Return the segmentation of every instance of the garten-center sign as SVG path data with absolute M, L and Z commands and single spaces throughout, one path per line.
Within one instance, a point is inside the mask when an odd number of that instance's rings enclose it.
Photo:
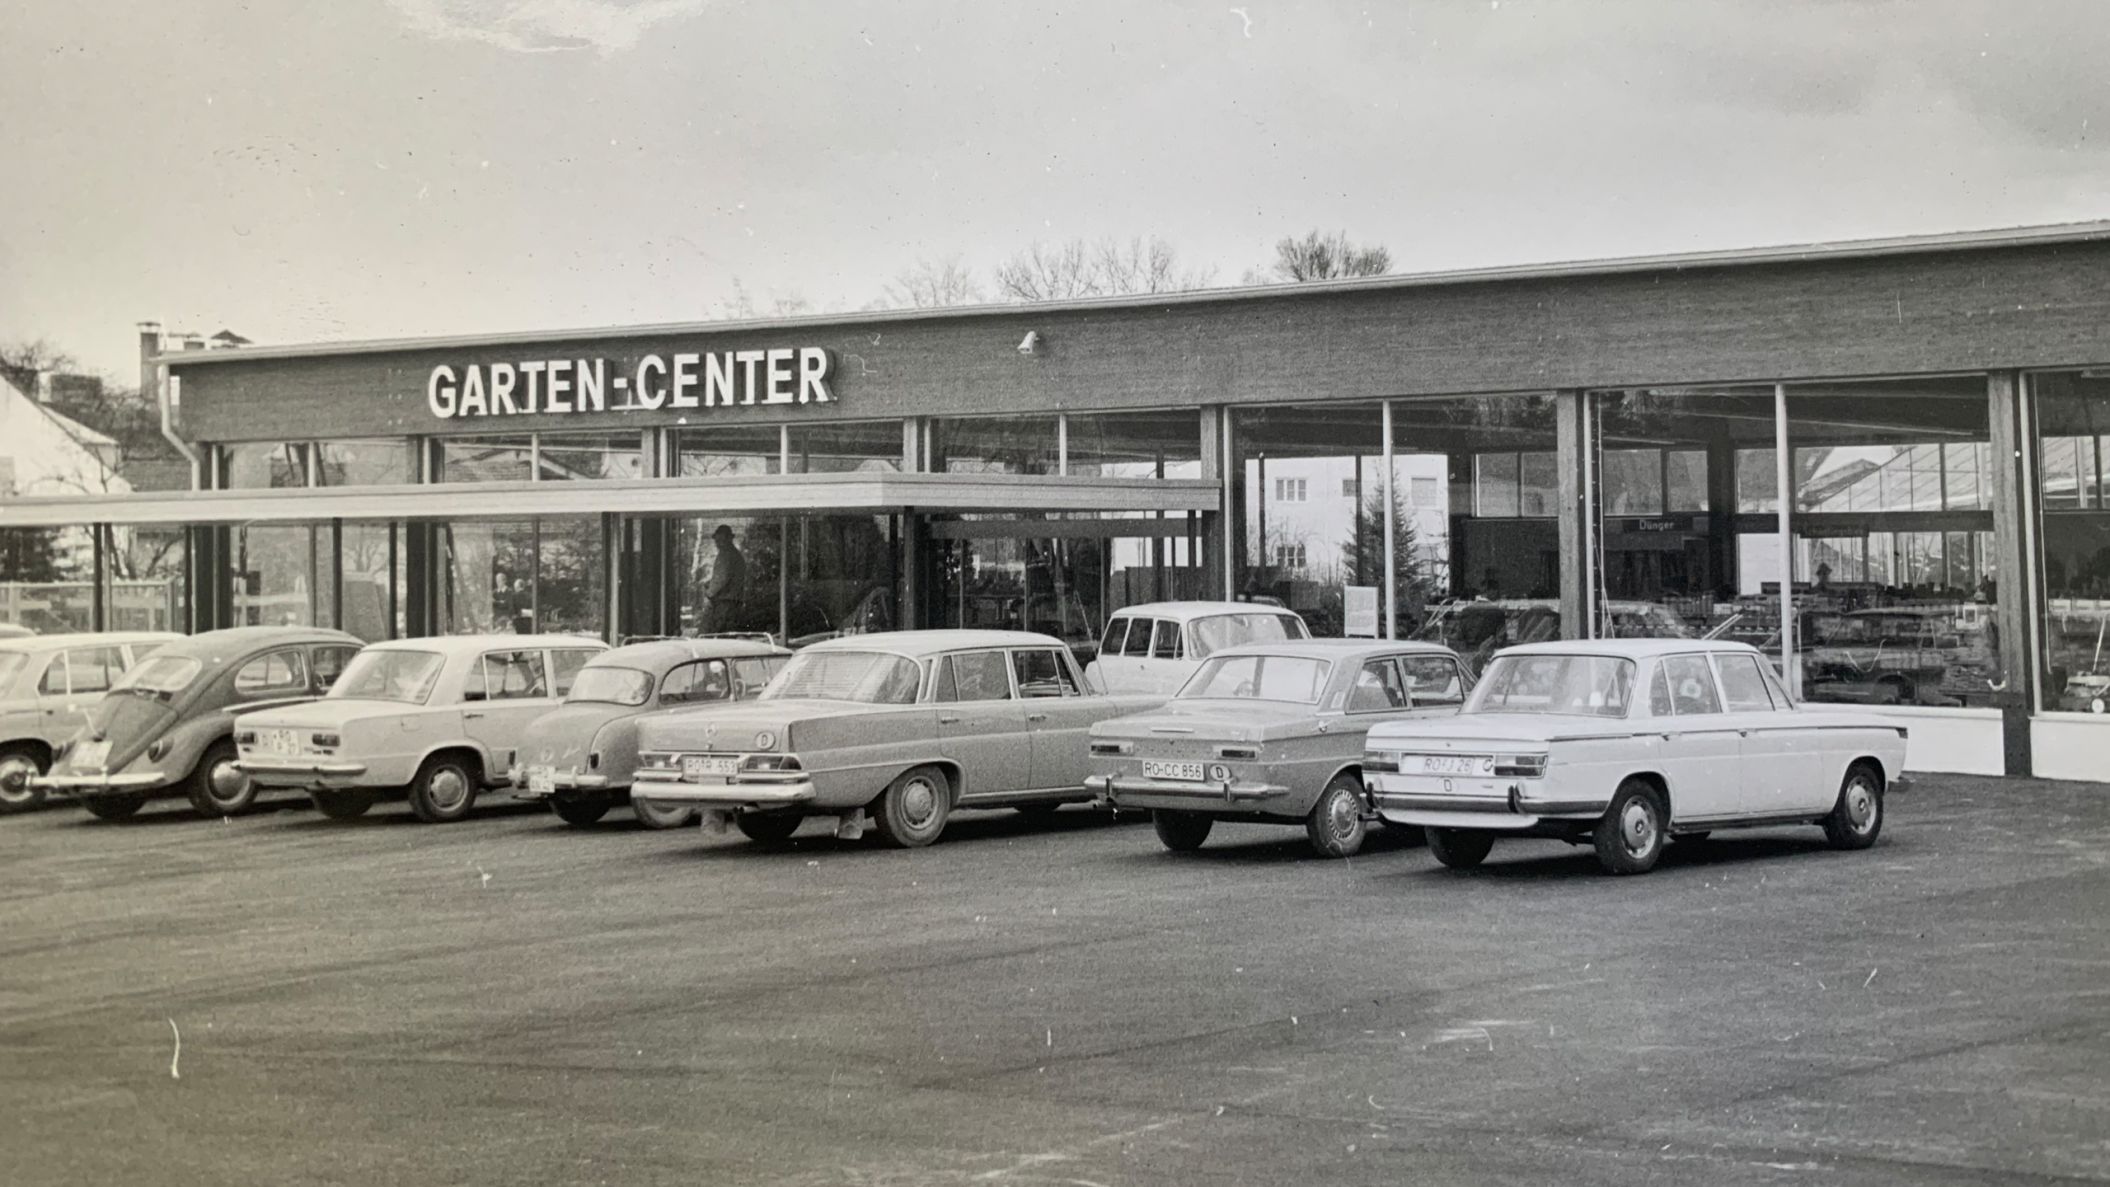
M 802 347 L 644 355 L 628 371 L 604 358 L 567 358 L 435 366 L 428 377 L 428 405 L 440 419 L 666 409 L 699 409 L 719 406 L 828 403 L 834 400 L 828 381 L 833 368 L 831 353 L 821 347 Z

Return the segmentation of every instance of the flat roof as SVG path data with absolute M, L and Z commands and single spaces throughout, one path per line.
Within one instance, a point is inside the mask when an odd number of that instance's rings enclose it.
M 2091 242 L 2110 239 L 2110 219 L 2068 223 L 1915 235 L 1395 274 L 1322 281 L 1024 303 L 971 305 L 804 315 L 790 317 L 641 324 L 606 327 L 312 343 L 169 352 L 156 356 L 155 362 L 176 366 L 524 344 L 803 329 L 826 326 L 856 326 L 930 320 L 991 318 L 1055 312 L 1157 308 L 1334 293 L 1369 292 L 1497 282 L 1760 265 Z

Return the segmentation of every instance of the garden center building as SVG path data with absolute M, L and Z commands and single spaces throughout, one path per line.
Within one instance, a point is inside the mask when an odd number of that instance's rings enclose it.
M 157 330 L 143 326 L 144 370 L 195 473 L 195 491 L 0 500 L 0 526 L 48 571 L 53 550 L 21 541 L 63 537 L 64 580 L 0 572 L 16 617 L 42 630 L 292 622 L 337 625 L 367 638 L 529 628 L 622 637 L 716 630 L 768 631 L 794 639 L 890 626 L 1006 626 L 1045 630 L 1089 648 L 1113 608 L 1164 598 L 1268 598 L 1301 611 L 1318 634 L 1427 634 L 1478 658 L 1503 643 L 1558 636 L 1715 634 L 1765 647 L 1808 702 L 1871 704 L 1911 725 L 1915 767 L 2110 778 L 2110 222 L 1947 236 L 1055 303 L 332 345 L 162 352 Z

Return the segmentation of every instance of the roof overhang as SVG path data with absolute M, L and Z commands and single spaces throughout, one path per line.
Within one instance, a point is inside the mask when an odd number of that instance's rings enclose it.
M 946 512 L 1069 512 L 1208 511 L 1220 508 L 1221 484 L 1211 480 L 862 472 L 669 479 L 602 480 L 139 493 L 119 496 L 0 499 L 0 528 L 111 524 L 213 524 L 347 520 L 460 520 L 606 513 L 724 515 L 813 514 L 836 512 L 882 513 L 910 509 Z

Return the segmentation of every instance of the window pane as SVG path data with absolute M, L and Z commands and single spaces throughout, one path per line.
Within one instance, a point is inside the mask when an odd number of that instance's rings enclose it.
M 543 653 L 536 650 L 490 652 L 482 657 L 484 689 L 486 700 L 499 700 L 537 698 L 548 695 L 548 686 L 545 678 Z
M 782 445 L 780 427 L 773 425 L 733 425 L 679 428 L 675 431 L 676 475 L 684 478 L 774 474 L 781 471 Z
M 1005 651 L 987 651 L 956 654 L 950 657 L 957 699 L 964 702 L 1011 699 L 1012 694 Z
M 262 489 L 303 487 L 307 485 L 305 465 L 306 447 L 303 443 L 246 443 L 224 446 L 220 452 L 221 465 L 220 484 L 222 489 Z
M 1719 655 L 1715 657 L 1726 708 L 1731 712 L 1770 711 L 1774 708 L 1756 658 L 1748 655 Z
M 1705 452 L 1696 450 L 1671 450 L 1666 453 L 1668 480 L 1665 510 L 1672 513 L 1689 512 L 1705 512 L 1709 510 L 1707 456 Z
M 1055 416 L 933 418 L 931 425 L 932 455 L 929 469 L 937 473 L 1057 474 L 1058 468 L 1058 424 Z
M 333 487 L 412 484 L 418 481 L 417 448 L 414 442 L 403 439 L 328 440 L 317 444 L 317 485 Z
M 1438 656 L 1406 656 L 1399 659 L 1415 707 L 1461 704 L 1466 690 L 1458 666 L 1449 659 Z
M 1669 683 L 1672 703 L 1677 716 L 1721 713 L 1721 705 L 1715 689 L 1713 676 L 1705 659 L 1693 655 L 1664 659 L 1663 667 Z
M 509 434 L 470 438 L 439 439 L 438 444 L 440 458 L 439 477 L 440 482 L 467 482 L 530 481 L 534 476 L 532 462 L 533 443 L 531 434 Z
M 1409 707 L 1406 691 L 1401 682 L 1396 667 L 1390 659 L 1367 662 L 1358 674 L 1350 691 L 1346 708 L 1348 712 L 1368 712 L 1403 709 Z
M 795 424 L 789 427 L 790 473 L 810 473 L 869 471 L 900 471 L 902 462 L 904 437 L 903 421 L 890 420 L 868 422 Z
M 235 675 L 235 690 L 237 695 L 250 696 L 301 691 L 306 688 L 305 660 L 299 651 L 279 651 L 250 660 Z
M 2049 710 L 2098 713 L 2110 709 L 2110 502 L 2105 501 L 2103 465 L 2110 456 L 2110 380 L 2065 373 L 2029 376 L 2040 434 L 2038 446 L 2045 607 L 2043 624 L 2043 707 Z
M 1664 508 L 1662 481 L 1662 452 L 1654 449 L 1632 450 L 1606 449 L 1602 456 L 1603 509 L 1606 516 L 1659 516 Z
M 254 524 L 236 527 L 232 533 L 233 604 L 238 625 L 327 625 L 333 618 L 335 552 L 330 530 L 326 525 Z
M 635 479 L 643 476 L 642 435 L 636 431 L 613 433 L 544 433 L 540 439 L 540 479 L 545 480 L 607 479 Z
M 1519 514 L 1519 502 L 1517 490 L 1518 460 L 1514 453 L 1484 453 L 1475 455 L 1475 515 L 1484 518 L 1514 517 Z
M 1061 653 L 1051 650 L 1020 650 L 1012 653 L 1020 695 L 1024 697 L 1058 697 L 1079 695 L 1068 667 L 1062 660 Z

